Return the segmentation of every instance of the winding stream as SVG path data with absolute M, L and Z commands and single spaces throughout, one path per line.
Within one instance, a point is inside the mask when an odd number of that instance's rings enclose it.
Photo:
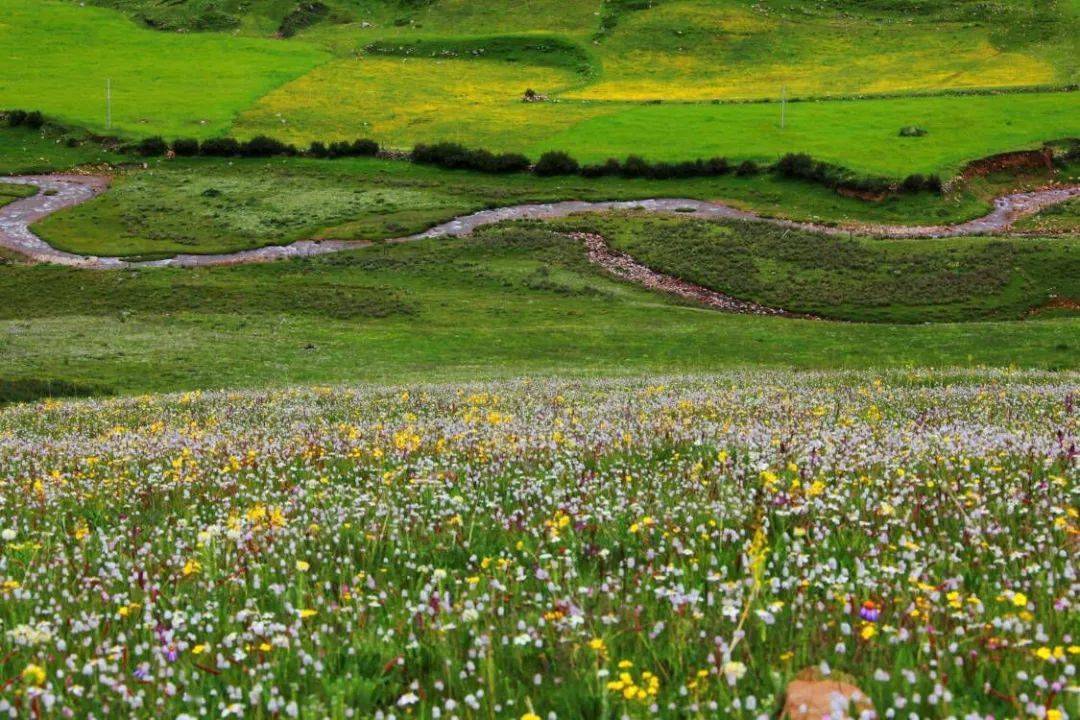
M 562 218 L 575 213 L 626 210 L 632 209 L 658 213 L 678 212 L 688 217 L 734 219 L 769 223 L 777 226 L 833 235 L 859 234 L 887 238 L 926 238 L 980 235 L 1005 232 L 1020 218 L 1080 196 L 1080 184 L 1007 195 L 996 199 L 991 214 L 957 225 L 910 226 L 864 225 L 839 227 L 765 217 L 720 203 L 687 199 L 655 199 L 593 202 L 569 201 L 546 204 L 526 204 L 476 212 L 435 226 L 424 232 L 383 242 L 406 242 L 429 238 L 466 235 L 480 227 L 509 220 Z M 33 223 L 59 210 L 85 202 L 107 189 L 110 178 L 106 176 L 82 175 L 0 177 L 0 182 L 36 185 L 40 191 L 37 195 L 15 201 L 0 209 L 0 246 L 35 261 L 92 269 L 120 269 L 134 267 L 206 267 L 269 262 L 288 258 L 316 256 L 370 246 L 371 241 L 303 240 L 287 244 L 221 254 L 197 255 L 183 254 L 161 260 L 139 261 L 76 254 L 53 248 L 29 229 Z

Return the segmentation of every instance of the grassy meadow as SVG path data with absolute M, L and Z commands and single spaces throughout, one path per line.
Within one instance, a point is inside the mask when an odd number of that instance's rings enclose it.
M 670 180 L 562 177 L 544 178 L 528 175 L 493 176 L 465 171 L 449 171 L 405 162 L 363 158 L 325 160 L 298 158 L 230 160 L 200 159 L 153 160 L 147 170 L 135 166 L 119 170 L 109 192 L 85 204 L 55 214 L 33 226 L 35 231 L 55 247 L 82 254 L 154 258 L 181 253 L 217 253 L 311 238 L 376 241 L 415 233 L 454 217 L 490 207 L 563 200 L 627 200 L 666 196 L 721 201 L 762 214 L 831 223 L 866 222 L 911 225 L 958 222 L 986 214 L 990 199 L 1008 190 L 1041 186 L 1051 179 L 1047 173 L 979 179 L 945 196 L 930 193 L 898 194 L 875 204 L 847 197 L 815 184 L 784 179 L 773 174 Z M 1075 171 L 1066 167 L 1063 177 Z
M 587 217 L 562 224 L 568 230 L 600 234 L 613 246 L 651 268 L 759 304 L 841 320 L 891 323 L 979 320 L 1020 320 L 1059 297 L 1080 298 L 1080 238 L 974 238 L 882 240 L 856 237 L 831 237 L 744 222 L 716 222 L 632 214 Z
M 100 143 L 89 141 L 81 131 L 70 133 L 47 127 L 41 130 L 1 127 L 0 132 L 0 173 L 7 175 L 34 174 L 69 170 L 77 166 L 94 166 L 123 162 L 126 158 L 103 147 Z
M 949 172 L 977 157 L 1080 134 L 1077 92 L 962 96 L 935 93 L 1062 87 L 1076 84 L 1080 16 L 1073 3 L 1024 0 L 983 9 L 978 3 L 919 2 L 908 7 L 847 2 L 815 3 L 667 0 L 644 7 L 623 1 L 556 4 L 545 0 L 516 4 L 451 0 L 421 3 L 331 1 L 292 37 L 271 38 L 291 14 L 287 2 L 197 2 L 169 5 L 141 0 L 100 0 L 91 8 L 60 0 L 5 0 L 6 17 L 0 27 L 0 105 L 35 108 L 64 123 L 105 130 L 104 82 L 113 83 L 113 132 L 130 137 L 153 135 L 207 137 L 228 133 L 249 137 L 263 132 L 296 143 L 368 136 L 396 148 L 440 139 L 531 153 L 553 148 L 572 150 L 587 161 L 636 152 L 655 158 L 676 159 L 714 155 L 771 160 L 788 151 L 807 151 L 860 170 L 888 175 L 912 172 Z M 777 100 L 783 91 L 790 98 L 854 98 L 870 95 L 898 96 L 870 100 L 791 103 L 783 130 Z M 929 130 L 923 138 L 899 138 L 899 129 L 910 124 Z M 520 97 L 530 87 L 553 101 L 524 105 Z M 707 103 L 748 99 L 772 101 L 748 104 Z
M 1071 402 L 1078 377 L 1031 372 L 801 374 L 760 370 L 689 378 L 649 377 L 623 381 L 536 381 L 207 393 L 35 404 L 0 410 L 2 596 L 4 708 L 25 716 L 192 717 L 641 718 L 768 717 L 780 712 L 785 685 L 803 668 L 858 684 L 881 713 L 897 708 L 921 716 L 1070 717 L 1076 707 L 1070 688 L 1076 664 L 1075 554 L 1062 550 L 1077 538 L 1076 467 L 1067 450 L 1079 430 Z
M 114 11 L 85 7 L 60 0 L 3 0 L 4 15 L 0 23 L 0 107 L 37 108 L 53 119 L 106 132 L 106 80 L 112 83 L 112 133 L 138 137 L 156 134 L 208 137 L 228 131 L 236 113 L 274 88 L 313 69 L 329 56 L 319 48 L 302 42 L 281 43 L 271 40 L 210 33 L 164 33 L 138 27 Z
M 698 199 L 818 224 L 940 225 L 981 217 L 1002 194 L 1078 181 L 1075 152 L 1058 142 L 1055 171 L 997 169 L 940 186 L 920 178 L 876 201 L 764 169 L 668 180 L 474 173 L 413 163 L 397 154 L 327 159 L 317 149 L 262 158 L 174 156 L 159 139 L 269 136 L 296 144 L 372 138 L 393 151 L 433 140 L 530 155 L 563 149 L 585 163 L 636 154 L 658 161 L 720 156 L 763 163 L 800 151 L 863 175 L 939 174 L 947 181 L 973 159 L 1080 137 L 1080 0 L 520 0 L 0 0 L 0 208 L 36 190 L 4 182 L 5 175 L 71 171 L 111 175 L 106 192 L 36 222 L 31 230 L 62 251 L 139 259 L 235 251 L 308 239 L 369 241 L 352 251 L 248 266 L 90 270 L 36 263 L 0 250 L 0 715 L 21 718 L 617 720 L 781 717 L 790 681 L 810 676 L 856 683 L 881 718 L 1077 719 L 1077 510 L 1080 359 L 1080 207 L 1074 199 L 1023 219 L 1009 236 L 896 241 L 637 210 L 491 225 L 464 237 L 385 242 L 482 209 L 565 200 Z M 803 317 L 724 313 L 646 286 L 603 269 L 592 234 L 653 271 Z M 105 121 L 104 82 L 112 84 L 112 127 Z
M 321 258 L 248 266 L 194 270 L 148 269 L 119 272 L 91 272 L 44 266 L 0 266 L 0 346 L 6 378 L 23 382 L 59 381 L 125 393 L 216 387 L 249 387 L 361 381 L 375 382 L 555 374 L 575 376 L 683 372 L 752 365 L 806 368 L 935 367 L 988 365 L 1072 369 L 1077 368 L 1077 319 L 1054 313 L 1020 322 L 976 322 L 905 325 L 821 322 L 720 314 L 611 278 L 586 260 L 583 245 L 543 227 L 491 228 L 472 237 L 380 246 Z M 949 309 L 947 297 L 940 306 L 931 299 L 920 310 L 928 319 Z M 997 303 L 1005 304 L 1015 290 L 1007 286 Z
M 650 9 L 634 10 L 636 3 L 605 3 L 610 7 L 625 7 L 613 29 L 604 35 L 599 48 L 605 71 L 600 81 L 570 93 L 570 97 L 598 100 L 691 100 L 779 98 L 785 87 L 790 96 L 852 95 L 982 87 L 1003 87 L 1062 83 L 1075 80 L 1076 60 L 1068 56 L 1073 40 L 1068 37 L 1069 11 L 1059 3 L 1014 2 L 998 4 L 988 12 L 963 12 L 964 3 L 924 2 L 877 6 L 862 2 L 798 3 L 788 2 L 696 2 L 688 0 L 653 3 Z
M 947 96 L 788 103 L 783 127 L 778 103 L 645 105 L 600 115 L 553 136 L 541 144 L 546 148 L 560 148 L 584 159 L 597 160 L 622 155 L 627 147 L 646 157 L 684 159 L 720 155 L 771 161 L 790 151 L 802 152 L 867 173 L 898 177 L 914 172 L 952 174 L 968 161 L 1007 149 L 1018 150 L 1041 146 L 1044 141 L 1075 136 L 1080 132 L 1080 92 L 972 96 Z M 906 126 L 917 126 L 928 131 L 924 137 L 900 137 L 900 129 Z

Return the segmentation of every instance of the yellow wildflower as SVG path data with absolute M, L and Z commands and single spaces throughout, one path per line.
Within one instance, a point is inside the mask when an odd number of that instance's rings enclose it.
M 20 675 L 28 684 L 39 687 L 43 685 L 47 677 L 44 669 L 40 666 L 31 663 L 26 666 Z

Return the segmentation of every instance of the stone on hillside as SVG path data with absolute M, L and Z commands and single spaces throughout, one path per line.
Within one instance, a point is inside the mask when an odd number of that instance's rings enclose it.
M 848 677 L 841 674 L 826 678 L 815 668 L 809 668 L 802 671 L 788 684 L 782 716 L 790 720 L 821 720 L 826 717 L 835 720 L 847 719 L 858 717 L 864 711 L 873 710 L 873 706 L 869 699 Z

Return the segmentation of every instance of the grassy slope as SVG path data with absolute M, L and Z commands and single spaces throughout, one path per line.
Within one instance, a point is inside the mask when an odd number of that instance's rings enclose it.
M 564 224 L 571 229 L 601 233 L 614 246 L 653 268 L 738 297 L 792 310 L 857 321 L 890 322 L 962 321 L 976 319 L 1021 319 L 1054 297 L 1080 298 L 1080 238 L 1041 239 L 973 238 L 886 241 L 861 238 L 836 238 L 779 229 L 761 224 L 704 222 L 689 219 L 627 216 L 592 217 Z
M 987 182 L 974 191 L 943 198 L 928 194 L 898 196 L 877 204 L 843 197 L 814 184 L 780 180 L 771 175 L 666 181 L 532 177 L 528 175 L 497 176 L 447 171 L 400 162 L 365 159 L 323 161 L 296 159 L 227 162 L 202 159 L 155 163 L 150 170 L 122 173 L 109 192 L 88 203 L 56 214 L 35 226 L 35 231 L 56 247 L 85 254 L 155 256 L 184 253 L 214 253 L 314 237 L 375 240 L 410 234 L 452 217 L 488 207 L 567 199 L 631 199 L 658 196 L 721 199 L 765 213 L 834 221 L 911 222 L 949 222 L 986 213 L 985 199 L 1000 191 L 1000 186 Z M 1036 185 L 1046 182 L 1040 175 L 1031 179 Z
M 628 13 L 595 45 L 592 39 L 602 16 L 599 3 L 500 3 L 447 0 L 411 6 L 382 2 L 332 2 L 332 18 L 353 23 L 321 23 L 286 42 L 246 36 L 269 34 L 291 6 L 282 2 L 195 2 L 172 6 L 135 0 L 101 0 L 140 17 L 156 13 L 174 14 L 164 27 L 190 27 L 209 8 L 235 15 L 237 36 L 215 33 L 175 34 L 140 29 L 113 12 L 49 1 L 5 0 L 9 11 L 0 32 L 9 50 L 0 59 L 0 104 L 31 106 L 100 128 L 104 120 L 100 85 L 113 77 L 117 128 L 132 134 L 211 135 L 231 125 L 241 136 L 264 132 L 299 141 L 369 135 L 396 147 L 440 138 L 507 149 L 573 148 L 592 158 L 638 150 L 671 158 L 712 154 L 769 157 L 791 150 L 814 150 L 875 172 L 946 171 L 974 157 L 1078 133 L 1076 96 L 957 98 L 874 102 L 855 107 L 847 103 L 792 106 L 792 126 L 779 133 L 776 106 L 646 106 L 607 99 L 774 96 L 786 81 L 792 94 L 1012 85 L 1075 80 L 1077 21 L 1071 5 L 1018 2 L 982 15 L 972 3 L 921 3 L 898 10 L 894 5 L 759 3 L 754 10 L 735 0 L 656 3 L 652 9 Z M 374 41 L 438 52 L 445 45 L 464 53 L 454 60 L 365 56 L 364 48 Z M 524 105 L 518 100 L 527 86 L 546 93 L 588 94 L 606 101 Z M 935 126 L 918 144 L 898 144 L 898 127 L 919 121 Z M 673 126 L 688 129 L 674 143 L 664 130 Z M 323 66 L 321 45 L 337 58 Z M 782 81 L 793 67 L 805 76 Z M 552 46 L 537 57 L 536 44 Z
M 105 80 L 113 81 L 113 131 L 135 135 L 153 134 L 209 136 L 227 129 L 236 113 L 273 88 L 307 72 L 327 57 L 320 49 L 300 41 L 286 43 L 216 34 L 168 34 L 140 28 L 114 12 L 48 0 L 4 0 L 0 39 L 0 106 L 40 109 L 50 116 L 99 130 L 105 130 Z
M 896 92 L 972 87 L 999 87 L 1075 81 L 1075 38 L 1070 35 L 1070 17 L 1060 3 L 1016 2 L 997 4 L 990 12 L 971 3 L 924 2 L 879 4 L 876 11 L 865 2 L 795 3 L 774 0 L 750 4 L 741 0 L 671 1 L 655 2 L 650 10 L 624 11 L 613 29 L 603 37 L 599 52 L 604 60 L 604 78 L 573 96 L 607 100 L 750 98 L 777 98 L 786 85 L 789 96 Z
M 798 94 L 873 92 L 920 89 L 1005 86 L 1071 82 L 1076 76 L 1075 39 L 1069 31 L 1076 19 L 1070 4 L 1019 0 L 995 7 L 989 12 L 978 2 L 865 3 L 849 0 L 812 4 L 770 0 L 751 4 L 741 0 L 625 2 L 531 0 L 523 3 L 453 0 L 413 3 L 373 0 L 327 0 L 332 12 L 305 33 L 347 56 L 375 38 L 408 43 L 418 38 L 556 33 L 597 55 L 605 70 L 593 86 L 581 90 L 581 95 L 601 99 L 777 97 L 782 83 Z M 215 10 L 242 32 L 271 33 L 292 6 L 280 0 L 162 3 L 145 0 L 98 0 L 164 27 L 211 28 Z
M 517 66 L 500 62 L 465 60 L 404 59 L 362 56 L 334 60 L 263 97 L 237 119 L 237 132 L 248 135 L 266 133 L 302 143 L 318 138 L 338 139 L 370 136 L 391 147 L 409 147 L 419 141 L 450 139 L 472 144 L 521 150 L 549 138 L 551 134 L 596 115 L 602 109 L 576 104 L 525 104 L 520 101 L 527 87 L 543 93 L 578 82 L 580 75 L 568 69 L 539 66 Z
M 698 370 L 748 364 L 807 367 L 930 366 L 986 364 L 1077 368 L 1077 319 L 922 326 L 840 324 L 724 315 L 673 303 L 665 297 L 607 279 L 586 263 L 580 245 L 542 232 L 515 230 L 483 233 L 478 238 L 381 247 L 315 260 L 199 271 L 152 270 L 120 273 L 95 273 L 48 267 L 0 267 L 0 350 L 8 378 L 47 378 L 125 391 L 367 380 L 444 379 L 551 373 L 576 374 Z

